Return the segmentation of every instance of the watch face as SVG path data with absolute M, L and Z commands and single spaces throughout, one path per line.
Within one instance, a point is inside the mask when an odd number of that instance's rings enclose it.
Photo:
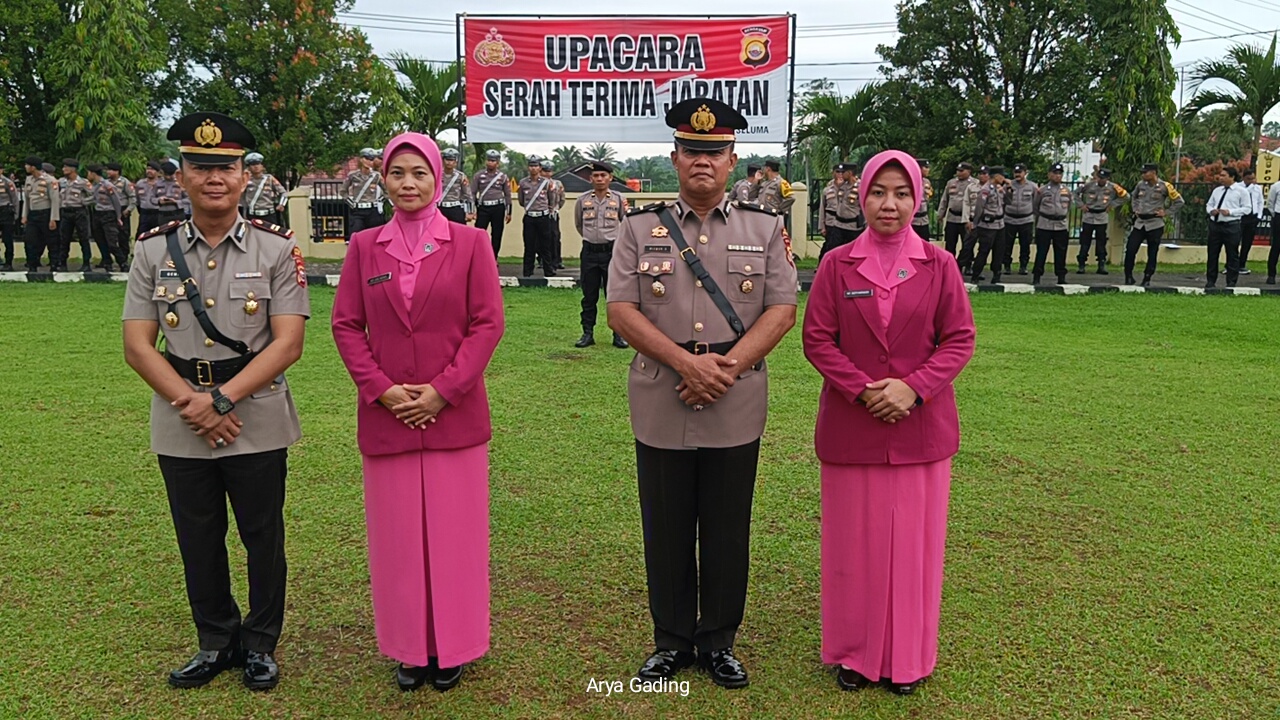
M 216 397 L 213 402 L 215 408 L 222 414 L 229 412 L 234 408 L 233 404 L 230 399 L 224 396 Z

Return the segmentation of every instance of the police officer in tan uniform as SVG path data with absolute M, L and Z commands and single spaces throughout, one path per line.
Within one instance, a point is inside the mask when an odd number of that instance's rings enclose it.
M 606 288 L 614 245 L 628 206 L 627 199 L 619 192 L 609 187 L 614 178 L 613 167 L 601 161 L 593 161 L 591 175 L 592 191 L 581 195 L 575 203 L 574 214 L 575 227 L 582 238 L 580 283 L 583 291 L 581 319 L 583 334 L 575 346 L 581 349 L 595 344 L 593 332 L 596 323 L 598 299 L 602 291 L 607 295 Z M 613 345 L 618 348 L 629 347 L 616 331 L 613 335 Z
M 837 180 L 825 187 L 819 210 L 819 230 L 825 239 L 818 258 L 820 259 L 836 248 L 854 241 L 864 228 L 861 224 L 861 212 L 854 175 L 857 167 L 854 163 L 840 163 L 836 165 Z
M 5 164 L 0 160 L 0 238 L 3 242 L 4 248 L 4 262 L 0 267 L 0 271 L 13 271 L 14 249 L 17 222 L 20 209 L 20 199 L 16 183 L 5 173 Z
M 967 262 L 971 246 L 967 242 L 961 253 L 959 263 L 961 267 L 970 266 L 970 282 L 977 283 L 983 281 L 982 272 L 990 252 L 993 285 L 999 283 L 1003 264 L 1005 209 L 1009 191 L 1005 182 L 1004 167 L 994 166 L 986 169 L 989 180 L 980 189 L 975 207 L 976 232 L 978 247 L 971 264 Z
M 1064 166 L 1060 163 L 1054 163 L 1049 170 L 1047 183 L 1037 188 L 1032 202 L 1036 223 L 1036 242 L 1037 250 L 1032 279 L 1032 284 L 1039 284 L 1044 271 L 1048 251 L 1052 245 L 1055 274 L 1060 285 L 1066 283 L 1067 267 L 1068 229 L 1067 219 L 1072 202 L 1072 193 L 1062 182 Z
M 525 210 L 523 221 L 523 242 L 524 248 L 522 273 L 524 278 L 532 276 L 536 259 L 542 265 L 544 277 L 556 277 L 554 262 L 555 224 L 553 217 L 553 179 L 548 175 L 543 177 L 540 157 L 530 156 L 528 160 L 528 176 L 519 181 L 517 200 Z
M 63 160 L 63 176 L 65 180 L 60 189 L 61 221 L 57 260 L 53 260 L 51 251 L 51 261 L 60 266 L 65 266 L 69 259 L 69 250 L 73 241 L 73 236 L 77 235 L 82 255 L 82 265 L 79 271 L 84 272 L 92 271 L 92 251 L 90 221 L 90 208 L 93 202 L 93 189 L 90 181 L 78 175 L 79 162 L 77 159 L 68 158 Z
M 957 166 L 956 175 L 946 183 L 937 213 L 944 223 L 944 241 L 947 252 L 955 255 L 967 233 L 972 230 L 972 222 L 971 187 L 977 185 L 977 180 L 972 177 L 973 166 L 967 162 L 962 162 Z
M 930 164 L 928 160 L 917 160 L 922 174 L 920 192 L 923 199 L 911 222 L 913 230 L 923 239 L 927 241 L 931 239 L 931 231 L 928 207 L 934 195 L 934 190 L 929 176 L 930 170 Z
M 129 247 L 124 235 L 123 204 L 121 194 L 113 183 L 103 176 L 104 168 L 97 164 L 86 167 L 92 186 L 93 218 L 94 238 L 98 246 L 102 260 L 99 267 L 109 272 L 112 270 L 112 258 L 116 260 L 122 272 L 129 270 L 128 259 Z
M 185 193 L 176 179 L 177 165 L 171 161 L 167 160 L 160 165 L 163 177 L 157 181 L 153 187 L 153 192 L 157 207 L 156 220 L 161 226 L 184 218 L 185 212 L 182 204 Z
M 476 194 L 476 211 L 475 226 L 489 231 L 495 258 L 499 257 L 505 225 L 511 221 L 512 206 L 510 180 L 506 174 L 499 169 L 501 158 L 500 150 L 487 150 L 485 168 L 475 175 L 474 182 L 474 190 Z
M 250 173 L 242 198 L 242 211 L 248 219 L 258 219 L 271 225 L 284 226 L 283 220 L 287 202 L 287 190 L 274 176 L 265 171 L 264 156 L 256 152 L 246 154 L 244 161 Z
M 669 679 L 696 660 L 716 684 L 733 689 L 749 684 L 746 670 L 732 652 L 746 597 L 751 507 L 759 449 L 767 411 L 767 370 L 763 360 L 795 323 L 797 281 L 789 241 L 780 214 L 729 201 L 724 188 L 735 163 L 735 131 L 748 127 L 745 118 L 725 103 L 694 97 L 671 107 L 665 121 L 675 129 L 675 149 L 671 156 L 679 181 L 679 200 L 639 208 L 627 217 L 617 242 L 609 280 L 609 324 L 638 351 L 629 370 L 630 415 L 635 438 L 647 576 L 656 650 L 637 672 L 642 681 Z
M 348 239 L 357 232 L 364 229 L 383 225 L 387 221 L 382 211 L 383 181 L 381 174 L 373 168 L 373 163 L 379 152 L 371 148 L 365 148 L 360 151 L 358 159 L 359 170 L 346 176 L 343 186 L 343 194 L 349 207 L 349 214 L 347 226 Z
M 1156 269 L 1160 242 L 1164 231 L 1166 218 L 1177 213 L 1185 204 L 1185 200 L 1172 184 L 1159 178 L 1158 174 L 1159 166 L 1155 163 L 1145 163 L 1142 168 L 1141 180 L 1132 191 L 1131 211 L 1134 218 L 1134 223 L 1127 241 L 1124 266 L 1126 284 L 1132 285 L 1135 281 L 1133 274 L 1138 251 L 1144 242 L 1147 246 L 1147 259 L 1141 286 L 1148 287 Z
M 138 201 L 139 223 L 136 235 L 140 235 L 159 225 L 157 220 L 159 207 L 156 202 L 155 189 L 160 177 L 160 164 L 153 161 L 146 164 L 145 177 L 134 183 Z
M 751 202 L 751 194 L 754 184 L 760 180 L 760 167 L 756 165 L 748 165 L 746 169 L 746 173 L 745 177 L 734 184 L 730 192 L 731 199 L 743 203 Z
M 56 180 L 43 170 L 43 161 L 34 155 L 25 159 L 25 168 L 28 175 L 24 183 L 21 222 L 24 227 L 24 241 L 27 269 L 32 272 L 38 271 L 46 247 L 50 249 L 51 271 L 59 269 L 54 260 L 57 242 L 56 235 L 60 214 L 60 194 Z
M 763 179 L 752 187 L 754 194 L 751 199 L 759 203 L 762 207 L 784 215 L 788 213 L 795 200 L 790 183 L 780 175 L 780 163 L 776 160 L 766 160 L 765 165 Z
M 1077 204 L 1084 208 L 1080 237 L 1080 249 L 1077 258 L 1078 265 L 1077 273 L 1086 273 L 1090 245 L 1094 244 L 1096 248 L 1095 252 L 1098 264 L 1098 274 L 1109 274 L 1107 270 L 1107 228 L 1109 220 L 1109 210 L 1124 204 L 1128 194 L 1123 187 L 1110 181 L 1111 171 L 1104 167 L 1095 172 L 1095 181 L 1088 182 L 1077 189 L 1075 195 Z
M 1029 261 L 1035 218 L 1035 198 L 1039 186 L 1028 178 L 1028 168 L 1020 162 L 1013 167 L 1013 181 L 1008 183 L 1008 204 L 1006 208 L 1004 253 L 1003 262 L 1005 273 L 1011 273 L 1015 240 L 1019 246 L 1019 260 L 1018 275 L 1026 275 Z
M 473 190 L 467 175 L 457 168 L 459 153 L 455 148 L 446 148 L 441 153 L 443 164 L 440 177 L 437 181 L 443 188 L 442 196 L 438 206 L 442 214 L 453 223 L 465 224 L 475 217 Z
M 121 220 L 121 240 L 127 256 L 129 249 L 129 240 L 131 236 L 132 220 L 133 215 L 138 211 L 138 203 L 137 190 L 135 184 L 122 174 L 123 170 L 122 164 L 117 162 L 104 163 L 105 177 L 119 191 L 123 209 Z
M 563 183 L 554 177 L 555 172 L 553 161 L 543 158 L 540 163 L 541 177 L 549 179 L 549 202 L 551 209 L 552 226 L 554 239 L 552 245 L 553 265 L 556 271 L 564 269 L 562 254 L 562 232 L 559 220 L 559 212 L 567 201 L 565 189 Z
M 123 313 L 126 362 L 156 391 L 151 403 L 151 450 L 158 455 L 184 567 L 187 591 L 199 640 L 199 651 L 187 665 L 170 673 L 169 684 L 180 689 L 205 685 L 227 668 L 243 666 L 242 683 L 251 690 L 269 689 L 279 681 L 274 655 L 284 616 L 286 578 L 283 508 L 288 447 L 301 437 L 298 416 L 284 373 L 301 355 L 309 303 L 303 258 L 289 232 L 239 215 L 239 202 L 246 178 L 241 156 L 254 137 L 241 123 L 218 113 L 198 112 L 179 119 L 167 136 L 181 144 L 182 168 L 178 178 L 191 197 L 193 217 L 146 232 L 137 244 Z M 228 498 L 248 560 L 248 613 L 244 616 L 231 593 L 226 543 Z M 165 352 L 156 351 L 157 332 L 165 333 Z

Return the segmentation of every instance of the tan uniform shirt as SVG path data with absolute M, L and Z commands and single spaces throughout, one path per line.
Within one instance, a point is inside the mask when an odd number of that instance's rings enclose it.
M 981 186 L 977 178 L 971 177 L 966 180 L 952 178 L 946 183 L 938 212 L 945 222 L 965 224 L 972 221 L 974 203 L 977 191 Z
M 142 178 L 135 185 L 135 191 L 139 209 L 152 210 L 158 210 L 155 195 L 155 187 L 159 179 Z M 143 228 L 144 231 L 149 228 Z
M 554 188 L 554 180 L 550 178 L 540 177 L 536 179 L 525 177 L 520 180 L 518 188 L 518 200 L 521 206 L 525 208 L 526 213 L 537 213 L 546 214 L 555 208 L 551 199 Z
M 347 174 L 343 187 L 343 193 L 349 205 L 353 207 L 372 207 L 380 204 L 383 190 L 381 174 L 375 171 L 364 172 L 358 171 Z
M 933 187 L 930 179 L 926 177 L 922 177 L 920 191 L 922 199 L 919 209 L 913 217 L 911 225 L 918 227 L 925 227 L 929 225 L 928 206 L 933 197 L 934 193 Z
M 500 170 L 490 171 L 486 168 L 474 176 L 473 192 L 477 193 L 476 202 L 481 206 L 489 206 L 504 205 L 508 214 L 512 205 L 510 183 L 508 177 Z
M 1037 218 L 1037 228 L 1050 231 L 1063 231 L 1068 229 L 1067 220 L 1072 201 L 1072 193 L 1066 186 L 1060 183 L 1049 182 L 1037 189 L 1033 199 L 1034 210 Z
M 616 242 L 623 218 L 628 208 L 627 200 L 617 191 L 609 189 L 603 197 L 597 196 L 594 191 L 582 194 L 577 200 L 574 208 L 575 226 L 584 242 L 598 244 Z
M 997 185 L 989 181 L 979 192 L 974 219 L 975 227 L 986 229 L 1003 229 L 1005 224 L 1005 207 L 1008 191 L 1006 187 Z
M 275 212 L 285 204 L 287 191 L 281 183 L 270 174 L 264 172 L 261 177 L 257 178 L 250 176 L 242 195 L 242 207 L 250 215 L 265 215 Z
M 177 229 L 185 258 L 203 297 L 215 303 L 206 309 L 214 325 L 227 337 L 245 342 L 252 351 L 262 351 L 272 340 L 270 317 L 276 315 L 311 315 L 303 262 L 294 240 L 254 226 L 243 219 L 218 246 L 212 249 L 189 221 Z M 244 425 L 236 441 L 225 448 L 213 449 L 187 427 L 178 410 L 154 394 L 151 406 L 151 451 L 161 455 L 204 459 L 276 450 L 294 444 L 301 436 L 298 414 L 284 375 L 236 403 L 235 412 Z M 170 354 L 187 359 L 224 360 L 240 357 L 234 350 L 214 342 L 210 347 L 186 297 L 176 295 L 182 286 L 176 271 L 165 263 L 169 258 L 166 237 L 162 235 L 143 239 L 136 243 L 122 319 L 158 322 Z M 179 318 L 175 327 L 170 327 L 164 317 L 172 311 Z M 259 306 L 252 313 L 247 310 L 250 292 Z M 208 390 L 188 382 L 193 390 Z
M 761 206 L 779 213 L 787 213 L 794 202 L 794 198 L 789 183 L 779 175 L 771 179 L 762 180 L 756 187 L 756 196 L 752 199 L 758 202 Z
M 120 193 L 125 213 L 133 213 L 137 208 L 137 196 L 135 184 L 122 175 L 114 179 L 107 178 Z
M 93 185 L 92 194 L 95 213 L 105 213 L 110 212 L 116 218 L 117 222 L 121 220 L 121 215 L 124 210 L 124 206 L 121 199 L 121 194 L 116 187 L 110 180 L 103 178 Z
M 1134 216 L 1134 228 L 1142 230 L 1151 230 L 1164 227 L 1165 218 L 1153 215 L 1157 210 L 1165 209 L 1168 217 L 1175 214 L 1183 207 L 1185 201 L 1178 191 L 1168 182 L 1158 179 L 1154 184 L 1140 181 L 1133 191 L 1131 210 Z M 1144 218 L 1143 214 L 1154 216 Z
M 60 207 L 65 208 L 84 208 L 93 201 L 93 184 L 86 178 L 78 176 L 73 180 L 61 184 L 60 189 Z
M 11 179 L 0 173 L 0 212 L 17 214 L 19 210 L 19 205 L 20 201 L 17 186 Z
M 50 221 L 60 221 L 60 194 L 57 181 L 50 175 L 43 172 L 36 176 L 28 176 L 24 184 L 23 191 L 24 200 L 21 219 L 26 222 L 30 211 L 51 210 Z
M 752 187 L 753 183 L 746 177 L 734 184 L 730 192 L 730 200 L 746 203 L 752 201 Z
M 829 183 L 824 190 L 819 209 L 819 231 L 824 230 L 829 227 L 834 227 L 849 230 L 858 230 L 860 225 L 860 215 L 857 196 L 856 181 L 849 185 L 842 183 L 837 184 L 833 181 Z
M 1108 181 L 1101 185 L 1095 181 L 1090 181 L 1076 190 L 1075 197 L 1077 203 L 1084 208 L 1082 222 L 1090 224 L 1107 224 L 1109 220 L 1108 213 L 1110 209 L 1124 204 L 1128 194 L 1123 188 L 1116 184 Z
M 553 213 L 558 216 L 558 211 L 563 208 L 567 200 L 565 188 L 559 180 L 552 178 L 550 182 L 549 191 L 549 197 L 548 201 Z
M 1005 209 L 1006 219 L 1006 225 L 1025 225 L 1033 222 L 1035 211 L 1035 197 L 1038 190 L 1037 184 L 1029 180 L 1018 181 L 1012 179 L 1009 186 L 1007 205 Z
M 186 194 L 176 180 L 165 178 L 158 178 L 153 188 L 153 196 L 159 209 L 170 211 L 182 209 L 182 201 Z
M 438 206 L 445 207 L 463 207 L 465 212 L 469 214 L 474 212 L 474 199 L 472 187 L 465 173 L 456 169 L 451 173 L 442 173 L 439 181 L 444 192 Z
M 669 210 L 687 241 L 749 330 L 768 306 L 797 304 L 797 276 L 782 216 L 731 203 L 727 198 L 703 220 L 677 200 Z M 713 343 L 733 341 L 736 335 L 705 289 L 695 285 L 695 276 L 675 247 L 657 212 L 643 211 L 626 216 L 614 252 L 608 281 L 609 301 L 635 304 L 650 322 L 677 344 L 691 341 Z M 734 447 L 752 442 L 763 434 L 767 408 L 767 367 L 741 369 L 737 383 L 715 403 L 698 412 L 683 404 L 674 388 L 682 381 L 673 369 L 638 353 L 630 365 L 628 384 L 632 427 L 638 441 L 656 448 Z

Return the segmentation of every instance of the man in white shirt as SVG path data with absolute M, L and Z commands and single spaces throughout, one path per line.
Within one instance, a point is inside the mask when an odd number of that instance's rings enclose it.
M 1271 185 L 1264 211 L 1270 218 L 1271 236 L 1266 284 L 1272 285 L 1276 284 L 1277 261 L 1280 260 L 1280 181 Z
M 1218 176 L 1220 186 L 1212 192 L 1206 206 L 1209 217 L 1208 226 L 1208 252 L 1205 290 L 1216 286 L 1219 258 L 1224 246 L 1226 251 L 1226 284 L 1229 289 L 1235 287 L 1238 274 L 1238 252 L 1240 243 L 1242 218 L 1252 210 L 1252 202 L 1243 187 L 1236 182 L 1239 178 L 1239 171 L 1231 167 L 1225 167 Z
M 1256 173 L 1251 169 L 1246 169 L 1243 174 L 1243 186 L 1251 201 L 1249 213 L 1242 218 L 1241 225 L 1242 235 L 1239 254 L 1239 261 L 1238 266 L 1240 275 L 1246 275 L 1250 274 L 1247 264 L 1249 252 L 1257 232 L 1257 228 L 1265 206 L 1265 202 L 1261 186 L 1256 183 Z

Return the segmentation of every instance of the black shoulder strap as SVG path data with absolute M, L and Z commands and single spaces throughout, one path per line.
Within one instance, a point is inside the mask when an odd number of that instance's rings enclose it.
M 743 322 L 695 253 L 688 245 L 677 222 L 673 218 L 668 208 L 664 206 L 659 211 L 659 217 L 667 228 L 682 258 L 688 265 L 736 334 L 739 339 L 745 334 L 746 330 Z
M 193 279 L 185 259 L 178 235 L 178 229 L 175 228 L 166 235 L 168 251 L 183 284 L 188 287 L 187 298 L 190 302 L 196 317 L 207 337 L 243 355 L 250 353 L 250 349 L 244 342 L 228 338 L 219 331 L 208 316 L 197 285 Z

